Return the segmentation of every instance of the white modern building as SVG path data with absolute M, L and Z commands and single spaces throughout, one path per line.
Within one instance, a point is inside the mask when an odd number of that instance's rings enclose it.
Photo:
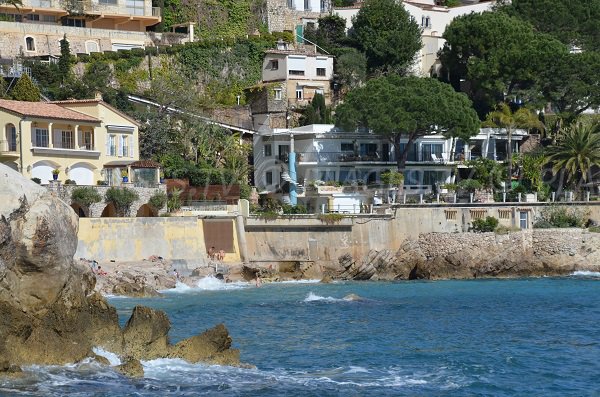
M 309 206 L 314 210 L 336 194 L 345 199 L 345 206 L 355 196 L 354 202 L 366 202 L 370 193 L 342 194 L 343 186 L 379 185 L 382 172 L 397 169 L 396 153 L 392 144 L 387 138 L 364 132 L 344 132 L 329 124 L 304 126 L 292 129 L 278 129 L 254 135 L 253 146 L 255 173 L 255 182 L 260 192 L 272 194 L 286 202 L 290 196 L 290 191 L 297 196 L 298 202 Z M 404 190 L 409 194 L 427 194 L 437 191 L 441 184 L 454 182 L 456 167 L 463 167 L 462 161 L 485 157 L 500 161 L 506 159 L 507 135 L 505 130 L 485 128 L 469 141 L 446 139 L 439 133 L 425 136 L 412 143 L 409 149 L 404 176 Z M 514 153 L 518 153 L 522 142 L 529 136 L 525 130 L 516 130 L 512 137 Z M 318 184 L 330 185 L 316 188 Z
M 496 1 L 463 1 L 462 6 L 452 7 L 438 6 L 434 0 L 413 0 L 401 2 L 405 8 L 420 26 L 422 30 L 422 39 L 423 45 L 416 63 L 414 66 L 414 74 L 422 76 L 430 76 L 439 72 L 439 63 L 437 57 L 437 53 L 443 46 L 445 42 L 442 36 L 446 28 L 452 21 L 456 17 L 472 13 L 479 13 L 490 10 Z M 333 8 L 332 13 L 338 15 L 346 20 L 346 29 L 352 28 L 352 18 L 356 16 L 361 7 L 362 3 L 357 2 L 355 6 L 349 7 Z

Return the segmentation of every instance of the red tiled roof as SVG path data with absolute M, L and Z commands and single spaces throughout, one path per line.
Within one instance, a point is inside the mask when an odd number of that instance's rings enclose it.
M 97 98 L 91 98 L 89 99 L 74 99 L 58 101 L 51 101 L 50 103 L 61 105 L 66 105 L 73 104 L 71 105 L 82 104 L 86 104 L 90 103 L 101 104 L 135 124 L 139 126 L 140 124 L 135 119 L 123 112 L 108 104 L 101 99 Z
M 133 168 L 160 168 L 161 164 L 155 161 L 149 160 L 140 160 L 129 164 Z
M 30 102 L 0 99 L 0 109 L 4 109 L 20 115 L 50 119 L 56 119 L 74 121 L 80 121 L 96 123 L 100 123 L 100 120 L 85 114 L 62 107 L 57 104 L 45 102 Z

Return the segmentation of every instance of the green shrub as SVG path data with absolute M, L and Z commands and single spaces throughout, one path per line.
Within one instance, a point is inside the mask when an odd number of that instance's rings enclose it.
M 114 205 L 117 212 L 117 215 L 123 217 L 128 215 L 131 206 L 139 197 L 137 193 L 133 190 L 126 188 L 122 188 L 110 187 L 105 194 L 105 203 L 111 203 Z
M 179 189 L 174 189 L 169 193 L 168 197 L 167 206 L 169 212 L 178 211 L 181 207 L 181 200 L 180 198 L 181 194 L 181 190 Z
M 558 206 L 549 206 L 542 209 L 534 225 L 534 228 L 564 228 L 575 227 L 579 228 L 584 227 L 588 217 L 588 214 L 584 211 L 574 207 Z
M 38 184 L 41 184 L 41 179 L 36 177 L 35 178 L 31 178 L 32 181 Z
M 80 205 L 84 207 L 89 208 L 93 204 L 101 202 L 102 198 L 98 191 L 94 188 L 90 186 L 84 187 L 78 187 L 74 189 L 71 194 L 71 201 Z
M 497 218 L 488 215 L 485 219 L 477 219 L 473 220 L 472 225 L 472 230 L 475 232 L 493 232 L 498 226 L 499 222 Z
M 68 179 L 66 180 L 65 180 L 64 184 L 67 185 L 77 185 L 76 181 L 74 180 Z
M 380 175 L 380 179 L 383 184 L 390 185 L 399 186 L 397 185 L 402 185 L 404 181 L 404 175 L 401 173 L 397 171 L 386 171 Z
M 283 204 L 282 206 L 282 210 L 284 214 L 307 214 L 307 210 L 305 206 L 301 205 L 297 205 L 295 206 L 287 204 Z
M 167 195 L 163 191 L 159 191 L 152 195 L 149 200 L 148 204 L 157 210 L 163 209 L 167 202 Z
M 321 214 L 317 217 L 322 222 L 330 225 L 333 224 L 339 223 L 345 217 L 341 214 L 337 213 L 329 213 L 325 214 Z
M 596 233 L 600 233 L 600 226 L 592 226 L 588 228 L 589 232 Z
M 483 189 L 483 185 L 478 181 L 474 179 L 465 179 L 460 181 L 457 185 L 459 189 L 464 190 L 468 192 L 473 193 L 477 190 Z
M 259 212 L 256 214 L 257 218 L 265 220 L 265 221 L 270 220 L 274 220 L 278 218 L 279 217 L 279 213 L 276 212 L 271 210 L 269 210 L 265 211 Z
M 509 227 L 501 225 L 500 224 L 494 231 L 495 233 L 501 235 L 509 234 L 511 232 L 517 232 L 521 230 L 520 228 L 516 227 Z

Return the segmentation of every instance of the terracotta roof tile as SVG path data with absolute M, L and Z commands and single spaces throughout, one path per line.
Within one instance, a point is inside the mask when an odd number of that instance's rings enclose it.
M 99 124 L 100 120 L 85 114 L 60 106 L 57 104 L 45 102 L 31 102 L 8 100 L 0 99 L 0 109 L 4 109 L 24 116 L 38 117 L 42 118 L 90 122 Z

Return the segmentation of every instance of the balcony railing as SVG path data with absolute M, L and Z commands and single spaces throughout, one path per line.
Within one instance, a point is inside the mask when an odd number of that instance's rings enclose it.
M 8 140 L 0 140 L 0 152 L 16 152 L 17 150 L 17 143 L 16 141 Z
M 351 163 L 355 162 L 368 163 L 396 163 L 396 156 L 394 152 L 385 153 L 380 151 L 364 154 L 354 154 L 350 152 L 297 152 L 297 162 L 302 163 Z M 423 152 L 419 153 L 411 152 L 407 155 L 406 163 L 413 163 L 437 164 L 458 163 L 467 160 L 473 160 L 481 157 L 481 153 L 474 152 L 465 154 L 461 152 L 455 153 L 451 156 L 448 152 L 437 153 Z M 491 156 L 490 158 L 499 161 L 504 161 L 507 154 L 498 152 L 495 157 Z M 280 161 L 287 162 L 288 158 L 287 154 L 276 156 Z

